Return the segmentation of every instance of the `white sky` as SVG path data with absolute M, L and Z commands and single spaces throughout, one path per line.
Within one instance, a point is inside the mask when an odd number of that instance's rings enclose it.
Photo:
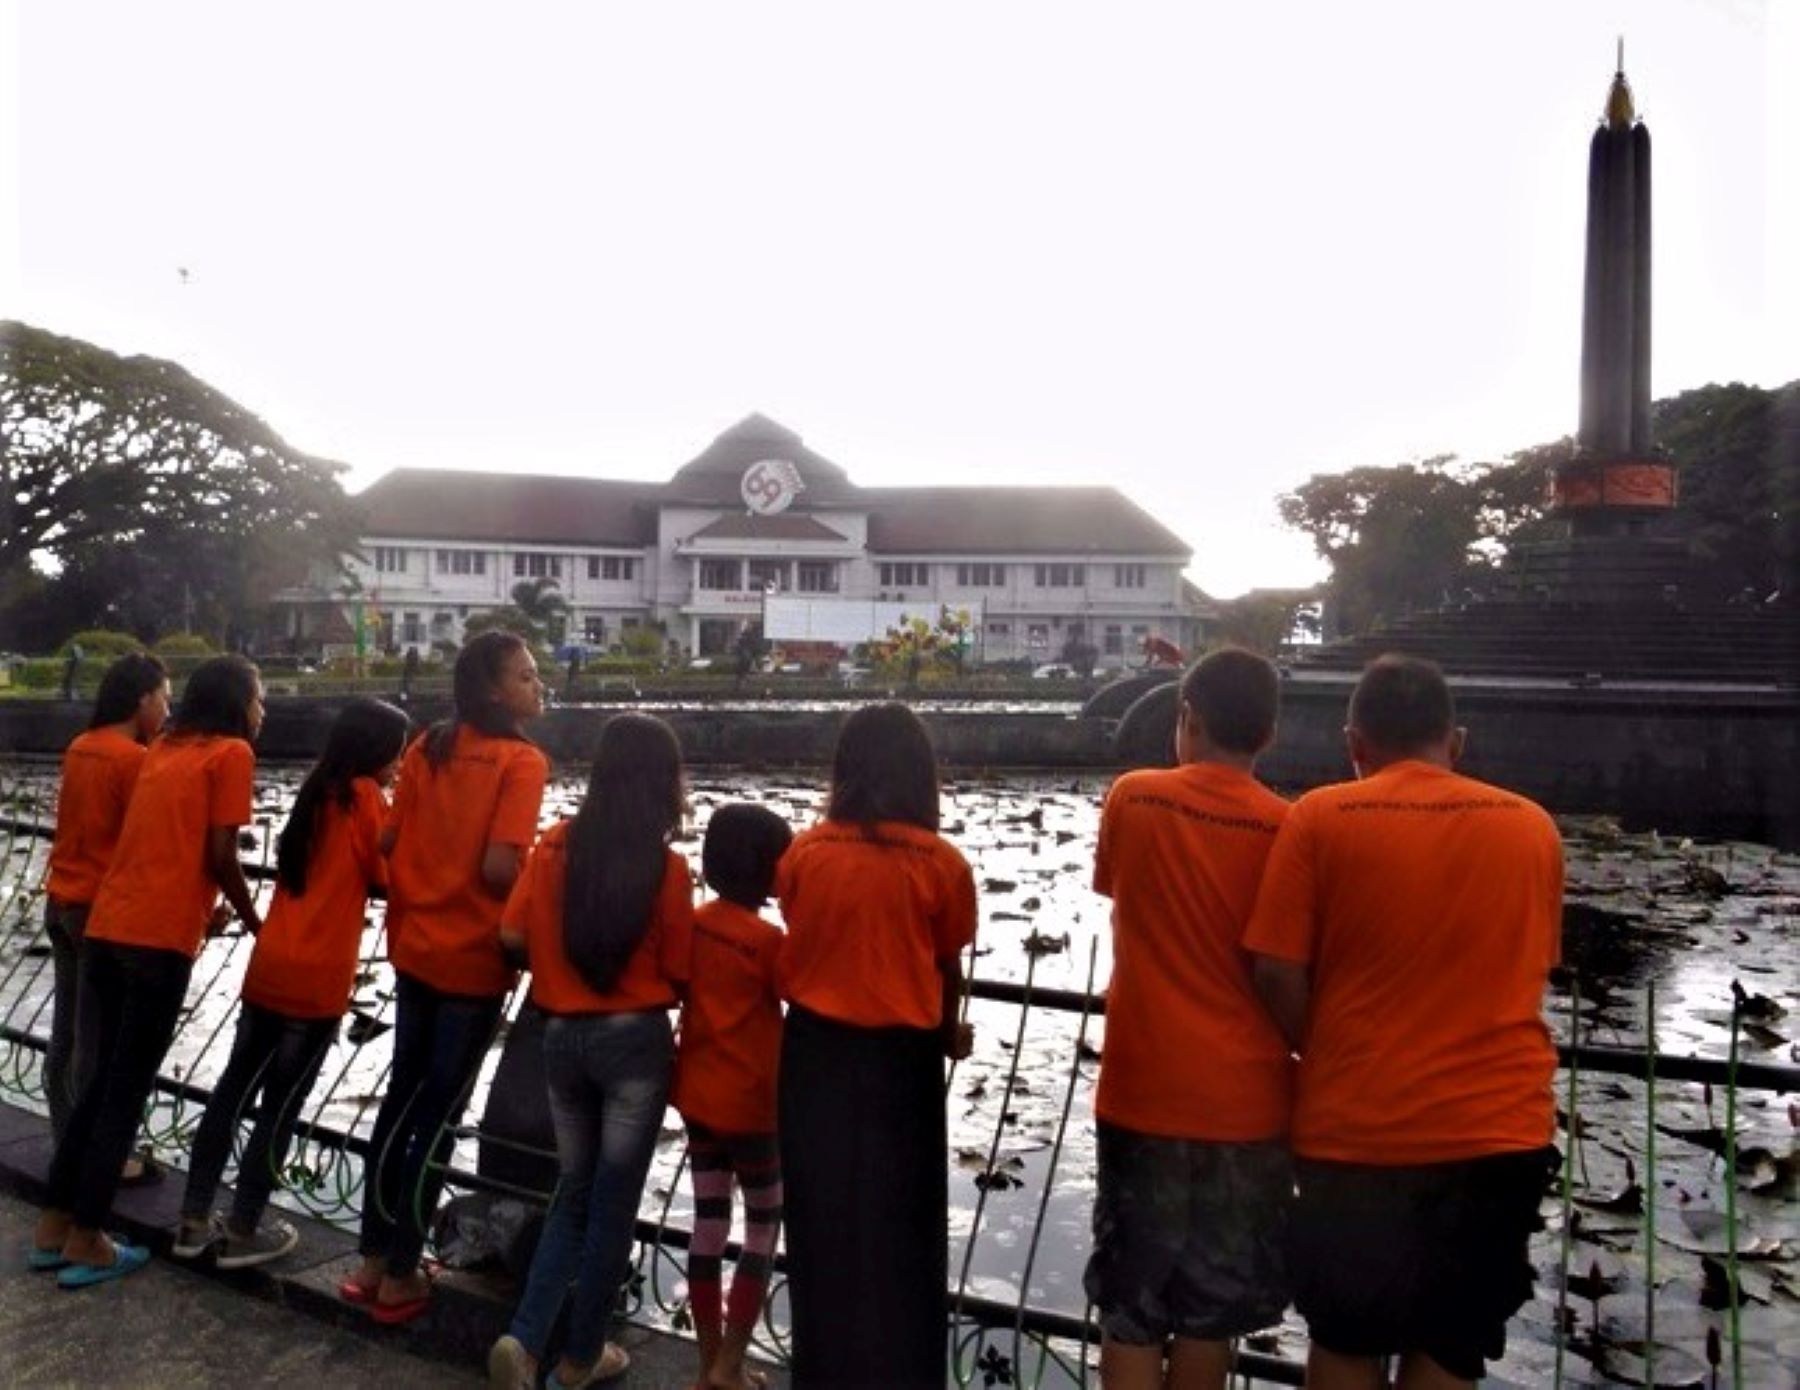
M 0 0 L 0 235 L 0 313 L 115 349 L 173 357 L 266 418 L 296 445 L 350 463 L 354 488 L 396 465 L 429 465 L 663 478 L 749 410 L 779 418 L 862 483 L 1105 482 L 1121 486 L 1195 546 L 1194 577 L 1216 594 L 1316 577 L 1307 542 L 1278 528 L 1273 498 L 1311 473 L 1444 451 L 1484 458 L 1568 433 L 1575 424 L 1586 143 L 1606 97 L 1617 34 L 1656 156 L 1656 393 L 1734 378 L 1772 386 L 1800 375 L 1800 4 L 1784 0 L 1369 0 L 1365 3 L 712 3 L 177 3 Z

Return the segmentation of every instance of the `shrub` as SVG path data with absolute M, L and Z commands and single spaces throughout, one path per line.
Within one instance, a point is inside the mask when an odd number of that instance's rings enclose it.
M 160 656 L 189 657 L 208 657 L 215 654 L 215 649 L 207 639 L 199 634 L 184 632 L 177 632 L 165 635 L 157 640 L 152 649 Z
M 57 650 L 57 656 L 66 656 L 71 644 L 79 646 L 84 657 L 113 659 L 123 655 L 144 650 L 145 644 L 132 633 L 103 629 L 90 629 L 73 633 Z

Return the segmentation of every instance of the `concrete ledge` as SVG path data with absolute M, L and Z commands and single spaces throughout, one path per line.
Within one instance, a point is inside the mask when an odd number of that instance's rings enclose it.
M 208 1261 L 182 1264 L 244 1294 L 417 1356 L 470 1369 L 482 1366 L 491 1342 L 506 1330 L 517 1291 L 510 1277 L 479 1271 L 444 1270 L 437 1280 L 431 1311 L 414 1323 L 398 1328 L 377 1327 L 360 1310 L 337 1297 L 336 1288 L 358 1263 L 353 1236 L 338 1227 L 282 1209 L 282 1214 L 302 1232 L 299 1248 L 276 1263 L 256 1270 L 221 1272 Z M 38 1206 L 44 1201 L 52 1147 L 47 1119 L 13 1105 L 0 1103 L 0 1188 Z M 174 1169 L 162 1183 L 120 1191 L 111 1228 L 166 1258 L 178 1219 L 183 1175 Z M 627 1323 L 614 1337 L 632 1355 L 631 1385 L 658 1390 L 690 1390 L 695 1378 L 695 1354 L 691 1341 Z M 786 1376 L 770 1370 L 771 1385 L 783 1388 Z M 306 1337 L 305 1326 L 296 1325 L 295 1337 Z

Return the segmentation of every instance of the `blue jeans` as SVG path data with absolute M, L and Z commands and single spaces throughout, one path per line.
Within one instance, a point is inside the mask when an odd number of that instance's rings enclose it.
M 589 1365 L 601 1352 L 608 1320 L 627 1268 L 639 1202 L 667 1105 L 674 1054 L 673 1033 L 666 1011 L 552 1017 L 545 1028 L 544 1055 L 561 1178 L 510 1330 L 533 1356 L 544 1359 L 551 1330 L 572 1282 L 575 1287 L 563 1357 L 577 1365 Z
M 389 1276 L 403 1277 L 417 1270 L 454 1146 L 453 1128 L 458 1124 L 500 1019 L 504 1000 L 447 995 L 409 976 L 397 973 L 394 1041 L 388 1087 L 370 1139 L 359 1252 L 366 1257 L 384 1259 Z

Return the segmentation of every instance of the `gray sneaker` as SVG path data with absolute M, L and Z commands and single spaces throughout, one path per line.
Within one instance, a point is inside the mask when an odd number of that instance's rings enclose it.
M 183 1216 L 170 1252 L 174 1258 L 185 1260 L 198 1259 L 227 1239 L 222 1218 L 216 1212 L 203 1216 Z
M 245 1269 L 265 1264 L 281 1257 L 295 1248 L 299 1241 L 299 1233 L 289 1222 L 276 1218 L 268 1218 L 251 1234 L 239 1234 L 227 1225 L 224 1230 L 224 1241 L 216 1262 L 220 1270 Z

